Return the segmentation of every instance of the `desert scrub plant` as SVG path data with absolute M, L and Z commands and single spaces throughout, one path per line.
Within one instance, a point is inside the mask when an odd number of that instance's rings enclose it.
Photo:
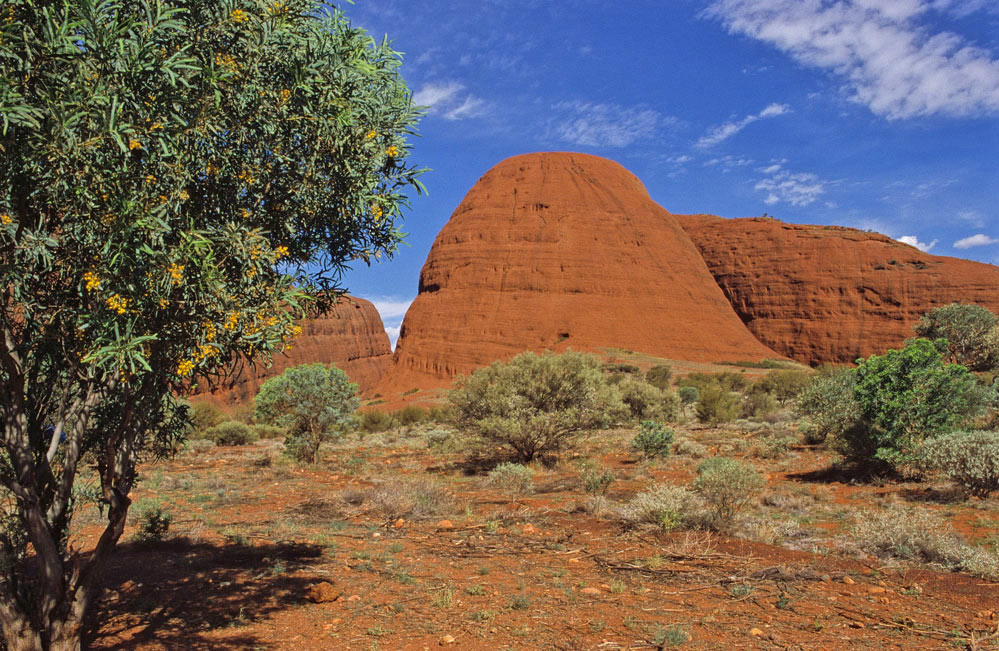
M 422 518 L 452 513 L 456 507 L 456 501 L 452 493 L 444 486 L 430 479 L 415 479 L 401 480 L 395 479 L 382 482 L 371 487 L 360 489 L 352 489 L 341 493 L 340 500 L 347 504 L 378 512 L 391 519 L 401 517 Z
M 394 413 L 394 420 L 403 426 L 409 426 L 423 422 L 428 419 L 428 412 L 425 408 L 414 405 L 408 405 Z
M 620 508 L 620 515 L 623 521 L 631 525 L 652 524 L 667 532 L 680 528 L 697 525 L 702 516 L 703 504 L 698 496 L 684 487 L 666 484 L 655 484 L 647 490 L 637 494 L 627 503 Z
M 701 462 L 697 468 L 697 477 L 693 484 L 694 490 L 704 499 L 708 506 L 710 521 L 715 528 L 725 528 L 731 524 L 736 514 L 747 506 L 765 484 L 763 477 L 751 465 L 726 457 L 713 457 Z
M 893 506 L 885 509 L 861 511 L 856 517 L 851 533 L 851 539 L 865 551 L 881 557 L 909 560 L 938 565 L 950 570 L 965 572 L 993 580 L 999 578 L 999 552 L 981 547 L 970 545 L 941 518 L 930 511 Z
M 700 422 L 712 425 L 731 421 L 739 415 L 741 407 L 739 395 L 717 384 L 708 384 L 700 390 L 700 396 L 696 406 L 696 415 Z
M 445 452 L 453 451 L 457 449 L 460 444 L 457 432 L 449 429 L 433 429 L 426 432 L 425 437 L 429 449 Z
M 204 433 L 208 430 L 226 421 L 226 415 L 215 405 L 211 403 L 202 401 L 192 402 L 190 408 L 190 413 L 192 429 L 191 438 L 198 439 L 203 438 L 207 438 Z
M 680 407 L 685 417 L 687 413 L 687 409 L 698 402 L 700 395 L 699 390 L 693 386 L 681 386 L 677 389 L 676 394 L 680 403 Z
M 247 445 L 258 440 L 259 436 L 251 427 L 241 422 L 235 421 L 226 421 L 205 431 L 205 437 L 213 441 L 219 446 L 230 446 Z
M 547 352 L 541 355 L 528 352 L 515 357 L 508 362 L 497 362 L 457 381 L 449 396 L 458 427 L 478 443 L 480 451 L 495 454 L 497 446 L 512 450 L 521 461 L 530 461 L 539 456 L 557 455 L 585 432 L 617 423 L 628 413 L 617 389 L 608 384 L 599 359 L 593 356 L 571 351 L 560 355 Z
M 696 441 L 682 437 L 674 446 L 674 452 L 678 455 L 688 456 L 694 458 L 702 458 L 708 455 L 708 447 Z
M 999 432 L 991 431 L 958 431 L 925 441 L 918 451 L 917 467 L 926 470 L 939 472 L 962 487 L 971 494 L 985 498 L 991 492 L 999 490 Z
M 759 389 L 754 385 L 749 392 L 742 398 L 741 413 L 744 418 L 761 418 L 769 415 L 773 413 L 777 410 L 777 401 L 771 394 Z
M 662 400 L 662 393 L 659 389 L 640 379 L 627 377 L 616 384 L 621 396 L 622 401 L 627 405 L 631 418 L 636 419 L 649 418 L 657 416 Z
M 285 444 L 287 453 L 295 460 L 306 463 L 315 463 L 321 442 L 341 436 L 346 428 L 354 424 L 353 415 L 359 404 L 359 400 L 356 396 L 357 385 L 349 381 L 345 373 L 334 365 L 306 364 L 286 369 L 282 374 L 263 383 L 255 399 L 255 413 L 258 419 L 265 423 L 288 428 Z
M 674 440 L 674 433 L 672 429 L 659 422 L 647 420 L 641 423 L 638 432 L 631 442 L 632 448 L 647 458 L 664 458 L 669 456 Z
M 645 374 L 645 378 L 646 382 L 661 390 L 666 390 L 671 386 L 672 368 L 669 364 L 662 364 L 651 367 Z
M 393 416 L 386 412 L 375 409 L 368 409 L 359 413 L 357 421 L 358 428 L 364 432 L 373 433 L 383 432 L 393 427 L 395 423 Z
M 772 396 L 781 406 L 785 406 L 796 398 L 809 381 L 811 373 L 797 370 L 779 370 L 770 373 L 755 384 L 753 389 L 758 389 Z
M 488 473 L 487 481 L 490 485 L 505 491 L 513 495 L 523 495 L 533 493 L 533 486 L 532 479 L 535 472 L 533 468 L 520 464 L 505 462 L 497 466 Z
M 615 479 L 614 473 L 609 469 L 585 468 L 581 478 L 584 490 L 587 494 L 601 496 L 606 495 L 610 486 Z
M 856 376 L 852 369 L 845 367 L 825 366 L 812 376 L 799 393 L 795 409 L 804 420 L 800 427 L 808 443 L 821 443 L 831 436 L 840 436 L 849 429 L 859 426 L 861 420 L 860 407 L 855 396 Z
M 172 516 L 158 500 L 139 500 L 135 507 L 135 516 L 137 531 L 134 537 L 136 541 L 142 543 L 159 542 L 165 539 L 166 535 L 173 520 Z

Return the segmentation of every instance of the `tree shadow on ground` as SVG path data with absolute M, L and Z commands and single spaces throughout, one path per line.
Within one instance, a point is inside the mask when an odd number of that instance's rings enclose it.
M 158 543 L 131 543 L 120 546 L 110 562 L 104 581 L 105 593 L 92 611 L 86 636 L 87 648 L 124 650 L 138 648 L 153 642 L 164 648 L 189 649 L 250 649 L 261 643 L 251 634 L 231 634 L 221 638 L 209 634 L 214 630 L 240 627 L 293 605 L 304 603 L 306 589 L 317 579 L 293 574 L 317 563 L 322 557 L 322 547 L 307 544 L 219 545 L 196 542 L 182 538 Z
M 880 484 L 901 480 L 900 476 L 883 466 L 869 465 L 854 463 L 837 463 L 826 467 L 815 470 L 797 473 L 791 473 L 787 475 L 788 479 L 803 482 L 812 483 L 873 484 Z

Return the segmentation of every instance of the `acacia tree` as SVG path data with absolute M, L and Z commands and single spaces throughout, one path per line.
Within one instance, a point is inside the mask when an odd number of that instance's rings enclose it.
M 979 305 L 954 303 L 934 309 L 923 315 L 914 326 L 915 333 L 920 337 L 932 340 L 946 339 L 949 362 L 960 364 L 974 371 L 986 371 L 999 367 L 999 318 L 988 309 Z
M 398 73 L 399 55 L 350 25 L 338 11 L 311 0 L 9 0 L 0 7 L 0 308 L 0 624 L 7 649 L 80 648 L 81 621 L 97 593 L 103 566 L 123 532 L 138 458 L 170 448 L 187 417 L 171 398 L 199 377 L 218 377 L 238 358 L 261 358 L 280 350 L 298 333 L 295 320 L 309 311 L 322 312 L 337 299 L 339 276 L 349 261 L 391 256 L 402 236 L 396 225 L 408 190 L 419 190 L 418 171 L 407 160 L 406 138 L 419 116 Z M 69 535 L 77 474 L 95 469 L 106 527 L 93 551 L 83 556 Z

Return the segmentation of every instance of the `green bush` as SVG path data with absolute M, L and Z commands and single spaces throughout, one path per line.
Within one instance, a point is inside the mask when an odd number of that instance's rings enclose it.
M 699 390 L 693 386 L 680 386 L 677 390 L 676 394 L 680 402 L 681 407 L 685 415 L 688 407 L 698 402 L 700 395 Z
M 156 500 L 140 500 L 135 507 L 135 515 L 137 531 L 135 535 L 135 541 L 143 543 L 158 542 L 164 540 L 171 524 L 173 519 L 172 515 Z
M 278 439 L 286 436 L 287 432 L 284 428 L 263 424 L 251 425 L 252 432 L 253 431 L 259 439 Z
M 507 362 L 497 362 L 457 381 L 456 388 L 448 394 L 458 427 L 470 436 L 482 451 L 494 454 L 497 446 L 509 448 L 524 462 L 539 456 L 558 454 L 585 432 L 621 421 L 628 412 L 617 388 L 608 384 L 597 357 L 569 351 L 563 355 L 524 353 Z
M 743 397 L 741 408 L 742 416 L 746 418 L 753 417 L 763 417 L 773 413 L 777 410 L 777 400 L 770 394 L 764 391 L 757 389 L 755 385 L 748 394 Z
M 625 363 L 609 363 L 604 365 L 605 371 L 609 373 L 628 374 L 635 374 L 640 372 L 640 368 L 634 365 Z
M 920 447 L 918 455 L 918 466 L 926 470 L 938 471 L 974 495 L 985 498 L 991 492 L 999 490 L 999 432 L 991 431 L 958 431 L 928 440 Z
M 372 433 L 382 432 L 387 430 L 394 426 L 395 422 L 391 414 L 375 409 L 369 409 L 358 414 L 358 427 L 365 432 Z
M 669 456 L 674 440 L 674 434 L 673 430 L 658 422 L 647 420 L 641 423 L 639 431 L 631 443 L 631 447 L 647 458 L 664 457 Z
M 735 515 L 753 500 L 756 494 L 765 484 L 763 477 L 750 465 L 730 458 L 722 457 L 713 457 L 701 462 L 697 468 L 698 475 L 693 484 L 695 491 L 705 500 L 711 512 L 711 521 L 714 527 L 722 528 L 731 523 Z
M 821 443 L 831 436 L 840 436 L 846 431 L 857 426 L 861 420 L 860 406 L 855 397 L 856 376 L 851 368 L 828 366 L 821 369 L 818 374 L 812 376 L 799 394 L 797 402 L 797 412 L 805 419 L 803 431 L 809 443 Z
M 259 436 L 251 427 L 241 422 L 235 421 L 226 421 L 205 431 L 205 437 L 214 441 L 216 445 L 223 446 L 229 446 L 248 445 L 258 440 Z
M 771 396 L 782 406 L 797 398 L 804 387 L 808 384 L 811 373 L 795 370 L 781 370 L 772 372 L 756 383 L 759 388 Z
M 428 419 L 428 413 L 426 409 L 422 407 L 414 405 L 409 405 L 395 412 L 394 417 L 399 424 L 404 426 L 408 426 L 420 423 Z
M 700 396 L 696 406 L 696 414 L 699 421 L 708 424 L 717 424 L 731 421 L 739 415 L 741 408 L 741 402 L 738 394 L 733 393 L 718 384 L 707 384 L 700 392 Z
M 667 364 L 662 364 L 651 367 L 645 374 L 645 381 L 661 390 L 665 390 L 669 388 L 671 384 L 672 372 L 672 367 Z
M 594 495 L 606 495 L 610 486 L 615 479 L 613 472 L 606 468 L 599 471 L 594 468 L 587 468 L 582 475 L 582 480 L 584 491 L 589 494 Z
M 953 304 L 937 308 L 922 316 L 913 329 L 917 336 L 932 340 L 946 339 L 946 344 L 942 347 L 946 352 L 951 362 L 961 364 L 974 371 L 984 371 L 995 369 L 999 362 L 999 318 L 985 307 L 973 304 Z
M 855 393 L 861 416 L 869 425 L 862 436 L 847 440 L 849 454 L 863 461 L 877 460 L 898 469 L 913 461 L 913 455 L 924 439 L 935 437 L 953 430 L 964 419 L 982 412 L 990 398 L 987 391 L 978 384 L 974 376 L 963 366 L 944 363 L 934 343 L 924 339 L 910 341 L 902 350 L 894 350 L 860 361 L 857 368 Z
M 215 405 L 211 403 L 198 401 L 191 404 L 190 416 L 194 434 L 193 433 L 192 438 L 200 438 L 198 434 L 214 427 L 226 421 L 226 415 Z
M 678 422 L 681 412 L 681 400 L 677 392 L 667 389 L 662 391 L 662 397 L 659 405 L 658 412 L 652 412 L 652 415 L 665 422 Z
M 508 492 L 517 495 L 528 494 L 533 492 L 532 478 L 535 473 L 534 469 L 524 465 L 506 462 L 500 464 L 490 471 L 487 478 L 489 484 Z
M 653 524 L 668 532 L 676 529 L 695 525 L 701 518 L 702 504 L 698 496 L 683 487 L 665 484 L 656 484 L 647 490 L 637 494 L 621 508 L 621 516 L 624 521 L 631 524 Z
M 663 395 L 661 391 L 650 384 L 639 379 L 627 378 L 616 384 L 622 400 L 628 407 L 632 419 L 650 418 L 658 415 L 662 405 Z

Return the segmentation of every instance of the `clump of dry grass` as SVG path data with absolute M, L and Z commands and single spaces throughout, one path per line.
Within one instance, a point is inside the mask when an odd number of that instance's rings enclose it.
M 646 524 L 656 525 L 666 531 L 694 526 L 703 520 L 704 505 L 702 500 L 695 494 L 683 487 L 665 484 L 655 484 L 647 490 L 637 494 L 626 504 L 620 508 L 620 516 L 625 523 L 635 526 Z
M 453 512 L 456 507 L 456 498 L 444 486 L 430 479 L 391 479 L 366 488 L 344 491 L 339 498 L 347 504 L 367 510 L 379 512 L 390 518 L 406 517 L 417 518 L 430 517 Z

